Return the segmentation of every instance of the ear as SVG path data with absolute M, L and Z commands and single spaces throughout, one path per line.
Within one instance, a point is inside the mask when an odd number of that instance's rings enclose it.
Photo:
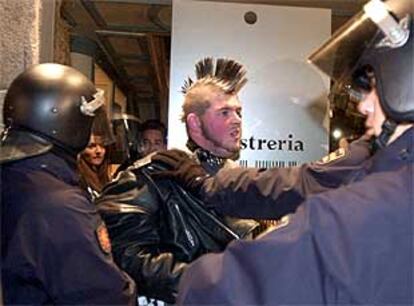
M 193 131 L 199 131 L 201 126 L 201 122 L 199 117 L 195 114 L 194 113 L 190 113 L 189 115 L 188 113 L 186 120 L 188 128 Z

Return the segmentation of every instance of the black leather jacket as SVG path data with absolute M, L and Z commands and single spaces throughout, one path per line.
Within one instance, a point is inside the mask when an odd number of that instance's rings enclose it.
M 122 172 L 116 180 L 105 188 L 100 198 L 96 201 L 99 209 L 103 216 L 109 230 L 115 261 L 136 281 L 139 295 L 160 299 L 170 303 L 175 301 L 179 279 L 189 263 L 203 254 L 210 252 L 220 252 L 231 240 L 245 238 L 257 227 L 256 221 L 225 218 L 206 208 L 202 202 L 187 192 L 174 182 L 169 180 L 153 180 L 152 175 L 155 171 L 166 170 L 162 164 L 151 162 L 149 157 L 137 162 L 126 171 Z M 209 162 L 209 167 L 216 164 Z

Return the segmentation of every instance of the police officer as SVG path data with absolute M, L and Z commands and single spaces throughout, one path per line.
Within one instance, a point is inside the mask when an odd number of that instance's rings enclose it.
M 103 94 L 82 74 L 73 68 L 57 64 L 40 64 L 32 67 L 18 76 L 11 84 L 5 98 L 3 115 L 6 128 L 2 135 L 0 151 L 2 194 L 2 246 L 1 251 L 3 296 L 6 304 L 135 304 L 135 286 L 128 276 L 118 269 L 111 258 L 111 246 L 106 229 L 94 206 L 78 186 L 78 178 L 75 171 L 77 154 L 85 148 L 88 142 L 94 118 L 98 115 L 103 102 Z
M 277 229 L 260 239 L 252 242 L 234 242 L 222 254 L 208 255 L 195 262 L 184 275 L 180 286 L 179 303 L 192 304 L 303 304 L 413 304 L 413 225 L 414 121 L 414 100 L 412 60 L 414 39 L 413 34 L 413 1 L 389 1 L 385 3 L 375 0 L 368 3 L 358 15 L 311 57 L 311 61 L 336 80 L 338 84 L 345 83 L 345 77 L 359 65 L 368 64 L 373 66 L 380 103 L 371 102 L 376 120 L 377 152 L 365 162 L 358 173 L 360 177 L 353 183 L 343 187 L 308 197 L 295 214 L 287 216 Z M 380 118 L 382 109 L 385 115 L 384 121 Z M 270 195 L 273 186 L 267 186 Z

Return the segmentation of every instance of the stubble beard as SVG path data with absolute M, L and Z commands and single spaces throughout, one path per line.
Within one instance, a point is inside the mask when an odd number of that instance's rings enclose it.
M 211 152 L 213 153 L 225 151 L 228 153 L 226 157 L 230 157 L 235 155 L 239 153 L 240 151 L 240 142 L 236 145 L 231 147 L 227 146 L 226 147 L 225 141 L 220 140 L 216 139 L 214 135 L 211 134 L 209 130 L 204 123 L 205 122 L 201 122 L 201 128 L 204 138 L 213 144 L 215 152 Z M 221 156 L 219 157 L 223 157 L 225 156 Z M 212 151 L 214 150 L 209 150 Z

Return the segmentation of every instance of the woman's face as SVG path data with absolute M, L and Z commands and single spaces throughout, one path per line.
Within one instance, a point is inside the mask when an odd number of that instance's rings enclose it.
M 91 135 L 91 137 L 88 145 L 82 153 L 83 157 L 86 161 L 88 163 L 92 165 L 97 166 L 101 165 L 104 160 L 105 156 L 106 150 L 102 143 L 102 138 L 99 136 Z

